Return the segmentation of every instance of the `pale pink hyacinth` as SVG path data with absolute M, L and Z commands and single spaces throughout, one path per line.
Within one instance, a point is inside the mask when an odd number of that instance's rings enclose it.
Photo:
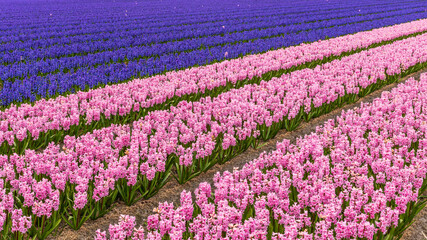
M 164 75 L 153 76 L 146 79 L 138 79 L 128 82 L 91 90 L 87 92 L 79 92 L 65 96 L 60 96 L 54 99 L 42 99 L 32 104 L 23 104 L 19 106 L 12 105 L 8 108 L 0 112 L 0 144 L 6 142 L 12 147 L 15 136 L 20 142 L 28 138 L 27 131 L 34 141 L 39 138 L 40 134 L 52 130 L 69 130 L 71 126 L 78 126 L 81 130 L 85 127 L 79 125 L 80 118 L 84 117 L 86 125 L 99 120 L 102 113 L 108 118 L 115 115 L 123 116 L 162 103 L 173 97 L 204 92 L 220 86 L 224 86 L 229 82 L 233 83 L 269 72 L 292 67 L 333 55 L 337 56 L 344 52 L 366 47 L 372 44 L 427 30 L 427 19 L 416 21 L 335 38 L 286 48 L 272 51 L 266 53 L 246 56 L 242 58 L 229 60 L 205 66 L 177 71 L 169 72 Z
M 14 209 L 12 212 L 12 226 L 11 231 L 14 232 L 19 232 L 23 234 L 26 233 L 31 226 L 31 217 L 27 216 L 23 216 L 22 210 L 20 209 Z
M 140 227 L 137 230 L 135 227 L 135 217 L 126 215 L 121 215 L 118 224 L 109 226 L 109 239 L 120 240 L 130 239 L 135 240 L 142 240 L 144 236 L 144 229 Z M 98 240 L 103 240 L 107 239 L 107 236 L 105 231 L 97 230 L 95 239 Z
M 194 205 L 190 205 L 191 193 L 184 191 L 181 195 L 181 206 L 174 208 L 172 203 L 162 203 L 154 210 L 155 214 L 148 217 L 147 239 L 161 239 L 167 235 L 172 239 L 182 239 L 182 232 L 193 233 L 195 239 L 267 239 L 268 227 L 280 226 L 282 231 L 272 233 L 272 239 L 347 239 L 360 238 L 373 239 L 374 235 L 380 232 L 386 234 L 389 229 L 398 225 L 400 215 L 405 213 L 408 203 L 417 201 L 427 170 L 427 74 L 422 74 L 419 82 L 411 79 L 388 92 L 383 92 L 380 98 L 375 99 L 372 103 L 362 103 L 360 107 L 342 112 L 341 116 L 327 121 L 314 132 L 297 140 L 296 144 L 290 144 L 289 139 L 278 143 L 275 151 L 261 154 L 260 157 L 248 163 L 241 169 L 236 169 L 232 172 L 217 173 L 214 178 L 214 189 L 207 183 L 201 183 L 194 192 L 196 201 Z M 192 208 L 198 212 L 194 218 L 184 220 L 180 208 Z M 243 219 L 243 215 L 247 208 L 253 208 L 254 215 Z M 418 143 L 418 147 L 414 148 L 413 143 Z

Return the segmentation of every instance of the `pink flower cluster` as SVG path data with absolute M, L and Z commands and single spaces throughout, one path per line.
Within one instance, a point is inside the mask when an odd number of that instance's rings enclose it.
M 355 34 L 340 37 L 273 51 L 262 54 L 247 56 L 240 59 L 227 60 L 220 63 L 174 72 L 170 72 L 164 75 L 154 76 L 147 79 L 137 79 L 130 82 L 106 87 L 55 98 L 48 100 L 42 99 L 33 104 L 23 104 L 18 107 L 13 105 L 0 113 L 0 145 L 7 142 L 9 146 L 13 146 L 15 137 L 19 142 L 30 139 L 38 140 L 41 133 L 56 134 L 51 130 L 57 130 L 61 131 L 68 130 L 74 126 L 74 131 L 87 130 L 87 125 L 101 120 L 101 116 L 105 116 L 107 121 L 115 115 L 124 116 L 164 103 L 174 97 L 180 97 L 200 93 L 219 87 L 223 87 L 230 83 L 234 84 L 239 81 L 273 71 L 290 68 L 305 63 L 325 58 L 333 55 L 337 56 L 343 53 L 366 47 L 372 44 L 390 40 L 403 36 L 427 30 L 427 19 L 412 22 Z
M 379 237 L 393 237 L 410 216 L 422 188 L 427 187 L 425 180 L 427 169 L 427 73 L 418 81 L 411 79 L 389 92 L 385 92 L 371 103 L 362 104 L 360 108 L 345 111 L 336 119 L 325 122 L 323 127 L 318 127 L 315 132 L 297 140 L 294 146 L 287 140 L 277 144 L 277 150 L 269 154 L 264 153 L 258 158 L 248 163 L 240 170 L 236 169 L 232 172 L 217 173 L 214 178 L 214 189 L 207 183 L 201 183 L 196 191 L 194 204 L 191 194 L 184 191 L 181 195 L 181 205 L 175 209 L 172 203 L 161 203 L 147 219 L 146 236 L 137 235 L 146 239 L 314 239 L 379 239 Z M 125 232 L 130 236 L 130 228 L 121 227 L 120 231 Z M 98 239 L 106 239 L 105 234 L 101 236 L 98 230 Z
M 135 228 L 135 217 L 133 217 L 126 215 L 121 215 L 119 221 L 119 223 L 115 225 L 110 225 L 109 230 L 109 235 L 111 239 L 120 240 L 125 240 L 130 238 L 133 240 L 143 240 L 144 238 L 144 229 L 143 227 Z M 98 229 L 96 233 L 97 235 L 95 239 L 98 240 L 106 240 L 106 233 L 99 230 Z
M 256 138 L 260 133 L 256 126 L 264 125 L 269 126 L 274 122 L 293 118 L 303 110 L 309 113 L 312 105 L 316 108 L 350 94 L 357 94 L 360 89 L 385 79 L 385 70 L 389 75 L 399 74 L 403 70 L 418 63 L 427 61 L 427 33 L 419 36 L 396 42 L 392 44 L 355 54 L 312 69 L 301 70 L 257 85 L 250 85 L 221 94 L 217 98 L 206 97 L 197 102 L 182 102 L 168 111 L 153 111 L 141 120 L 137 121 L 130 125 L 119 126 L 115 125 L 77 137 L 66 136 L 63 145 L 50 144 L 42 153 L 27 149 L 23 155 L 0 156 L 0 177 L 6 182 L 1 186 L 0 205 L 4 212 L 12 212 L 13 196 L 19 200 L 28 213 L 38 217 L 50 217 L 52 213 L 58 211 L 60 195 L 67 189 L 72 189 L 74 196 L 69 196 L 74 202 L 69 209 L 65 208 L 68 213 L 83 208 L 88 201 L 98 201 L 109 195 L 119 181 L 126 178 L 126 186 L 133 186 L 144 177 L 150 181 L 160 172 L 165 172 L 167 160 L 173 154 L 179 158 L 175 165 L 190 166 L 197 159 L 212 156 L 214 151 L 222 151 L 234 146 L 236 142 L 250 138 Z

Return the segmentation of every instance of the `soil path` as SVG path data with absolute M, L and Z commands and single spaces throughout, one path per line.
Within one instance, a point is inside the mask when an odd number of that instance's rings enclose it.
M 279 131 L 276 137 L 266 142 L 264 146 L 257 150 L 251 148 L 222 165 L 216 165 L 207 172 L 202 174 L 183 185 L 180 185 L 173 179 L 166 184 L 155 196 L 147 200 L 142 200 L 131 206 L 127 206 L 122 202 L 118 202 L 111 211 L 101 218 L 93 221 L 89 220 L 76 232 L 64 224 L 59 227 L 56 237 L 52 235 L 47 239 L 69 240 L 94 239 L 95 232 L 98 228 L 104 231 L 108 231 L 109 224 L 116 224 L 121 214 L 131 215 L 136 217 L 137 226 L 143 223 L 149 215 L 153 214 L 153 208 L 157 207 L 159 202 L 170 202 L 179 203 L 180 198 L 180 194 L 183 190 L 194 191 L 202 181 L 212 183 L 212 178 L 216 172 L 233 171 L 233 168 L 237 167 L 241 168 L 246 163 L 258 157 L 263 151 L 270 152 L 275 150 L 276 143 L 284 139 L 289 139 L 291 143 L 295 143 L 296 139 L 314 131 L 316 127 L 321 125 L 327 120 L 340 115 L 343 110 L 351 109 L 360 106 L 360 102 L 370 102 L 374 99 L 381 96 L 382 91 L 388 91 L 395 87 L 398 83 L 394 83 L 374 92 L 367 96 L 358 100 L 357 102 L 343 107 L 320 117 L 313 119 L 307 123 L 303 121 L 297 129 L 291 132 L 284 130 Z M 418 216 L 416 222 L 406 232 L 403 239 L 408 240 L 416 240 L 427 239 L 423 235 L 423 231 L 427 236 L 427 207 Z M 419 79 L 420 73 L 427 72 L 427 68 L 418 72 L 401 79 L 399 82 L 403 82 L 411 77 Z

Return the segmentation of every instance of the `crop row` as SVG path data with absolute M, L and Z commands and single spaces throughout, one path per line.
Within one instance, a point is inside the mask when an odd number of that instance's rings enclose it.
M 241 87 L 246 84 L 258 82 L 280 76 L 286 72 L 304 67 L 311 67 L 331 60 L 337 57 L 353 53 L 359 50 L 385 43 L 394 39 L 416 33 L 421 33 L 427 30 L 427 20 L 417 21 L 336 38 L 268 52 L 263 54 L 252 55 L 206 66 L 173 72 L 144 79 L 137 79 L 127 83 L 119 84 L 46 100 L 37 101 L 34 105 L 26 104 L 19 106 L 13 106 L 0 112 L 0 153 L 9 154 L 15 152 L 21 153 L 27 149 L 36 149 L 46 146 L 50 141 L 61 142 L 65 135 L 77 135 L 114 124 L 127 124 L 142 117 L 152 110 L 164 109 L 176 104 L 181 100 L 193 101 L 204 96 L 214 96 L 231 89 Z
M 291 14 L 301 14 L 311 10 L 313 6 L 300 7 L 296 9 L 284 9 L 284 6 L 273 5 L 268 3 L 258 9 L 254 8 L 243 8 L 229 9 L 229 13 L 221 13 L 217 11 L 208 12 L 200 11 L 196 11 L 192 13 L 162 15 L 166 12 L 143 16 L 143 12 L 137 5 L 138 11 L 134 9 L 125 9 L 133 16 L 123 17 L 123 12 L 116 18 L 108 18 L 107 16 L 97 19 L 91 19 L 85 22 L 80 19 L 72 22 L 68 19 L 63 19 L 56 17 L 57 21 L 39 23 L 35 26 L 31 26 L 27 27 L 20 22 L 14 21 L 13 23 L 18 23 L 18 28 L 13 28 L 8 31 L 4 31 L 3 35 L 15 36 L 17 41 L 41 39 L 51 39 L 70 36 L 108 32 L 113 32 L 114 30 L 125 31 L 135 28 L 135 23 L 145 22 L 147 24 L 141 28 L 148 29 L 161 29 L 175 26 L 188 25 L 195 25 L 213 22 L 219 23 L 240 18 L 248 18 L 251 16 L 260 18 L 271 15 L 273 8 L 277 8 L 279 14 L 283 12 Z M 24 32 L 26 38 L 22 38 Z M 63 33 L 58 30 L 64 29 Z M 48 29 L 53 29 L 50 33 Z M 133 15 L 131 12 L 137 13 Z M 87 27 L 86 29 L 82 25 Z
M 118 19 L 109 19 L 104 17 L 96 21 L 86 22 L 84 24 L 80 21 L 73 25 L 66 19 L 62 20 L 57 19 L 56 24 L 52 25 L 45 21 L 32 30 L 28 29 L 24 24 L 25 29 L 20 28 L 20 24 L 12 23 L 19 26 L 8 31 L 1 31 L 3 36 L 1 42 L 5 43 L 18 44 L 23 43 L 28 44 L 36 40 L 51 39 L 55 42 L 61 42 L 60 38 L 69 38 L 70 36 L 89 35 L 91 40 L 96 40 L 105 33 L 110 33 L 117 32 L 123 34 L 130 30 L 134 30 L 138 28 L 155 32 L 162 32 L 165 30 L 187 30 L 188 27 L 192 28 L 205 27 L 205 24 L 209 24 L 215 23 L 219 26 L 226 25 L 232 25 L 236 23 L 235 21 L 247 21 L 256 20 L 260 21 L 271 16 L 285 15 L 306 15 L 314 9 L 322 6 L 317 4 L 309 4 L 306 6 L 299 6 L 295 8 L 290 8 L 285 5 L 278 5 L 277 2 L 273 5 L 266 5 L 259 8 L 244 8 L 228 9 L 228 13 L 212 12 L 202 12 L 198 11 L 180 16 L 176 15 L 168 15 L 164 20 L 159 16 L 141 16 L 141 12 L 137 15 L 131 17 Z M 348 2 L 339 7 L 335 4 L 323 4 L 323 9 L 318 9 L 315 14 L 319 13 L 330 14 L 341 11 L 349 11 L 350 8 L 357 8 L 362 11 L 372 8 L 380 8 L 392 6 L 409 6 L 418 4 L 413 1 L 408 1 L 390 4 L 391 3 L 377 2 L 374 4 L 368 1 L 363 1 L 356 4 Z
M 301 70 L 255 85 L 249 85 L 223 93 L 214 98 L 210 97 L 202 98 L 196 102 L 181 101 L 176 107 L 171 107 L 169 111 L 155 111 L 130 125 L 116 125 L 89 133 L 77 138 L 66 136 L 62 145 L 51 144 L 43 151 L 26 150 L 24 155 L 1 156 L 1 163 L 3 216 L 6 226 L 11 226 L 19 220 L 21 228 L 13 233 L 19 236 L 24 232 L 42 239 L 55 229 L 62 219 L 73 228 L 77 229 L 88 219 L 102 216 L 118 197 L 130 205 L 142 198 L 148 198 L 155 194 L 168 180 L 172 176 L 180 183 L 187 181 L 217 163 L 223 163 L 251 146 L 256 147 L 260 141 L 271 138 L 282 128 L 292 131 L 303 119 L 308 120 L 357 99 L 388 83 L 396 81 L 399 76 L 415 71 L 427 64 L 427 33 L 419 36 L 407 39 L 359 53 L 310 69 Z M 7 236 L 10 228 L 6 227 L 2 232 Z
M 3 74 L 2 79 L 10 81 L 28 76 L 43 76 L 47 74 L 56 72 L 65 73 L 69 71 L 87 68 L 93 68 L 99 65 L 128 61 L 135 61 L 144 58 L 157 57 L 168 54 L 195 50 L 203 48 L 207 51 L 211 48 L 220 45 L 233 44 L 237 44 L 241 42 L 282 35 L 293 35 L 302 31 L 313 31 L 345 24 L 357 23 L 358 22 L 385 18 L 403 14 L 403 15 L 420 13 L 419 9 L 412 8 L 396 11 L 377 13 L 370 15 L 355 16 L 328 20 L 320 22 L 311 22 L 295 25 L 288 25 L 286 20 L 280 19 L 272 23 L 271 27 L 265 28 L 256 28 L 252 30 L 241 32 L 234 32 L 227 34 L 217 34 L 213 30 L 213 35 L 209 35 L 209 30 L 198 34 L 190 30 L 188 35 L 192 36 L 201 34 L 201 38 L 192 38 L 179 41 L 170 42 L 166 40 L 165 42 L 146 46 L 129 47 L 111 51 L 105 51 L 81 55 L 32 61 L 19 62 L 9 65 L 0 65 L 0 70 Z M 163 42 L 162 37 L 160 40 L 156 34 L 149 34 L 150 42 Z M 168 33 L 168 35 L 174 36 L 174 33 Z M 222 28 L 217 28 L 220 33 Z M 253 26 L 260 26 L 258 23 Z M 182 34 L 188 33 L 184 32 Z
M 204 24 L 196 28 L 185 26 L 180 26 L 159 30 L 157 29 L 148 31 L 141 28 L 137 28 L 137 24 L 130 25 L 136 28 L 125 33 L 116 31 L 110 34 L 103 34 L 99 33 L 92 36 L 101 39 L 96 41 L 88 35 L 83 35 L 79 38 L 73 36 L 72 40 L 72 44 L 63 45 L 62 41 L 67 42 L 71 41 L 65 38 L 58 41 L 52 39 L 46 40 L 45 47 L 35 47 L 31 41 L 23 42 L 32 46 L 22 49 L 16 44 L 11 44 L 10 48 L 2 46 L 4 53 L 0 55 L 0 60 L 4 63 L 24 62 L 27 64 L 35 60 L 54 58 L 67 57 L 86 55 L 93 53 L 116 50 L 122 48 L 127 48 L 142 47 L 149 44 L 152 47 L 161 48 L 166 43 L 178 41 L 182 44 L 192 44 L 196 37 L 201 43 L 195 47 L 189 49 L 200 47 L 202 43 L 206 47 L 218 44 L 218 40 L 214 41 L 214 44 L 210 44 L 210 40 L 216 40 L 215 35 L 227 39 L 221 43 L 234 42 L 238 40 L 246 40 L 238 33 L 244 33 L 249 35 L 246 39 L 252 39 L 253 35 L 256 30 L 267 29 L 274 32 L 279 27 L 287 26 L 284 30 L 288 33 L 300 31 L 307 29 L 315 29 L 321 27 L 327 27 L 331 25 L 324 21 L 338 18 L 359 17 L 357 19 L 365 19 L 366 15 L 384 13 L 399 15 L 401 10 L 411 10 L 419 11 L 416 4 L 409 6 L 391 6 L 379 10 L 375 8 L 371 9 L 363 9 L 362 7 L 363 12 L 354 12 L 354 10 L 344 10 L 332 12 L 319 12 L 315 14 L 309 14 L 296 17 L 288 14 L 264 17 L 260 20 L 255 18 L 250 20 L 238 19 L 228 22 Z M 288 26 L 318 21 L 323 23 L 310 24 L 302 26 Z M 124 54 L 118 52 L 119 57 Z M 132 55 L 127 58 L 132 60 Z M 55 45 L 50 44 L 53 40 Z
M 327 20 L 320 22 L 312 22 L 296 25 L 282 25 L 286 20 L 280 19 L 267 28 L 257 28 L 242 32 L 234 32 L 227 34 L 215 34 L 215 31 L 208 29 L 204 32 L 200 33 L 203 37 L 186 39 L 172 42 L 156 43 L 151 45 L 135 46 L 133 47 L 129 46 L 110 51 L 98 51 L 94 53 L 82 54 L 67 57 L 51 58 L 33 61 L 21 61 L 8 65 L 0 65 L 0 72 L 4 73 L 2 77 L 3 80 L 15 80 L 25 76 L 38 75 L 42 76 L 50 73 L 89 68 L 93 68 L 99 65 L 130 61 L 135 61 L 139 59 L 154 57 L 159 57 L 163 55 L 201 49 L 209 49 L 214 47 L 233 43 L 237 44 L 241 42 L 276 36 L 286 34 L 291 36 L 302 31 L 313 31 L 330 27 L 362 21 L 370 20 L 370 17 L 377 19 L 403 14 L 417 13 L 420 10 L 411 8 L 400 11 L 385 11 L 381 14 L 376 13 L 369 15 L 346 17 L 338 19 Z M 149 34 L 153 41 L 158 41 L 163 42 L 154 34 Z M 199 35 L 191 30 L 189 35 Z M 42 49 L 41 57 L 45 54 L 46 50 Z M 18 52 L 16 58 L 20 57 Z M 172 32 L 167 34 L 175 35 Z M 212 35 L 204 35 L 211 33 L 212 31 Z M 261 25 L 258 23 L 253 26 Z M 319 17 L 312 17 L 314 19 Z
M 299 139 L 294 146 L 287 139 L 277 144 L 277 149 L 270 154 L 264 153 L 258 158 L 245 165 L 241 170 L 237 169 L 232 172 L 217 173 L 213 180 L 214 187 L 204 181 L 194 192 L 196 198 L 193 203 L 192 192 L 182 191 L 179 206 L 172 203 L 159 203 L 153 214 L 147 218 L 145 227 L 136 228 L 135 217 L 121 216 L 119 224 L 109 226 L 109 239 L 177 239 L 317 239 L 391 239 L 401 237 L 402 232 L 411 224 L 414 217 L 425 205 L 426 200 L 421 198 L 423 193 L 427 188 L 425 177 L 427 173 L 427 75 L 423 74 L 419 82 L 411 79 L 373 101 L 358 108 L 344 112 L 334 120 L 326 121 L 323 127 L 317 128 L 316 132 Z M 95 240 L 106 240 L 106 232 L 97 230 Z
M 59 72 L 55 74 L 51 73 L 45 76 L 37 76 L 33 75 L 18 81 L 4 81 L 0 94 L 1 105 L 8 105 L 13 102 L 17 102 L 28 101 L 33 102 L 39 99 L 72 92 L 124 81 L 140 77 L 150 76 L 167 71 L 186 68 L 190 66 L 203 65 L 217 61 L 231 58 L 235 58 L 252 53 L 262 52 L 287 46 L 299 44 L 303 42 L 310 42 L 325 38 L 327 36 L 334 37 L 347 34 L 384 26 L 417 19 L 424 15 L 424 12 L 407 15 L 391 17 L 364 22 L 336 26 L 329 28 L 319 29 L 308 32 L 304 31 L 294 35 L 280 35 L 276 37 L 258 39 L 251 41 L 220 45 L 207 49 L 194 50 L 186 52 L 166 54 L 158 57 L 153 57 L 120 63 L 113 63 L 106 65 L 100 65 L 94 68 L 81 68 L 76 70 L 70 69 L 64 72 Z
M 302 12 L 289 13 L 289 9 L 277 9 L 276 11 L 266 10 L 261 16 L 258 12 L 253 12 L 240 16 L 233 15 L 233 18 L 225 20 L 213 21 L 207 21 L 206 23 L 204 18 L 197 19 L 198 21 L 191 24 L 166 26 L 161 28 L 152 28 L 137 22 L 130 21 L 130 22 L 119 23 L 110 22 L 111 29 L 102 31 L 102 28 L 86 28 L 86 32 L 79 34 L 68 33 L 63 36 L 53 37 L 23 41 L 18 41 L 0 45 L 2 47 L 6 50 L 38 48 L 41 47 L 46 48 L 54 46 L 58 44 L 73 43 L 96 42 L 114 39 L 121 40 L 131 37 L 138 38 L 131 33 L 140 34 L 140 38 L 145 39 L 141 34 L 147 34 L 177 31 L 187 31 L 191 28 L 196 32 L 201 30 L 198 28 L 215 27 L 220 28 L 223 26 L 232 26 L 247 23 L 252 23 L 257 22 L 261 23 L 267 20 L 281 16 L 287 18 L 299 14 L 306 14 Z M 349 9 L 339 9 L 337 10 L 323 10 L 319 12 L 325 14 L 334 13 L 340 13 Z M 224 33 L 228 31 L 228 29 L 223 29 Z M 365 11 L 365 7 L 360 8 Z M 139 29 L 140 31 L 134 32 Z M 318 15 L 317 13 L 313 15 Z

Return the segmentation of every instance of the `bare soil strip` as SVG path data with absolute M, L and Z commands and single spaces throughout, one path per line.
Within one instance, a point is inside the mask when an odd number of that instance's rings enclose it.
M 419 79 L 421 73 L 427 72 L 427 68 L 400 79 L 398 83 L 391 84 L 360 99 L 356 102 L 335 110 L 327 114 L 307 122 L 302 122 L 298 128 L 292 132 L 288 132 L 284 129 L 279 131 L 275 138 L 268 140 L 262 148 L 256 149 L 251 148 L 222 165 L 216 165 L 206 172 L 201 174 L 197 177 L 180 186 L 176 181 L 170 181 L 153 197 L 147 200 L 142 200 L 131 206 L 126 206 L 123 202 L 119 202 L 113 207 L 111 211 L 101 218 L 96 220 L 89 220 L 76 232 L 63 223 L 59 228 L 57 234 L 53 234 L 47 239 L 70 240 L 94 239 L 95 231 L 99 229 L 107 231 L 110 224 L 116 224 L 121 214 L 131 215 L 136 217 L 137 226 L 143 223 L 149 215 L 153 214 L 153 208 L 157 207 L 159 202 L 173 202 L 179 205 L 180 197 L 180 193 L 184 190 L 193 192 L 198 187 L 201 182 L 207 182 L 212 183 L 213 176 L 218 172 L 231 171 L 236 167 L 240 168 L 250 161 L 258 157 L 263 151 L 270 152 L 275 150 L 277 142 L 287 138 L 294 144 L 297 138 L 309 134 L 315 130 L 317 126 L 321 126 L 326 120 L 334 118 L 340 115 L 342 111 L 354 108 L 359 107 L 361 102 L 371 102 L 376 98 L 380 97 L 383 91 L 388 91 L 395 87 L 399 83 L 403 82 L 412 77 Z M 420 240 L 427 239 L 427 207 L 420 212 L 412 226 L 407 229 L 402 239 L 407 240 Z

